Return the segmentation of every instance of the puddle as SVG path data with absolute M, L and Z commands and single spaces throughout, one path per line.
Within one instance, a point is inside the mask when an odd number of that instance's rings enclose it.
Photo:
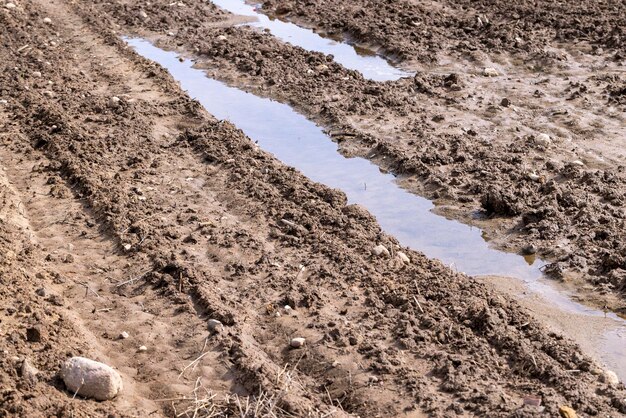
M 249 4 L 242 0 L 211 0 L 211 2 L 223 9 L 237 15 L 253 17 L 258 21 L 244 24 L 250 26 L 269 30 L 272 34 L 283 41 L 310 51 L 314 51 L 333 55 L 335 61 L 347 68 L 358 71 L 366 78 L 376 81 L 387 81 L 412 76 L 413 74 L 394 67 L 374 52 L 360 47 L 356 47 L 336 39 L 325 38 L 308 29 L 300 27 L 290 22 L 283 21 L 277 18 L 272 18 L 258 11 L 258 6 Z
M 492 249 L 483 238 L 481 230 L 431 213 L 434 205 L 428 200 L 407 192 L 399 187 L 393 175 L 381 173 L 378 167 L 368 160 L 360 158 L 346 158 L 339 154 L 336 144 L 316 125 L 287 105 L 253 95 L 207 77 L 203 71 L 194 68 L 191 60 L 179 61 L 177 53 L 164 51 L 143 40 L 126 38 L 128 44 L 145 57 L 157 62 L 167 69 L 183 88 L 217 118 L 228 120 L 244 131 L 249 137 L 286 164 L 294 167 L 313 180 L 344 191 L 350 203 L 357 203 L 367 208 L 376 218 L 384 230 L 398 239 L 402 244 L 442 261 L 458 271 L 477 276 L 496 276 L 513 277 L 524 282 L 531 294 L 536 293 L 548 302 L 550 307 L 575 318 L 581 329 L 593 329 L 593 334 L 599 336 L 591 341 L 583 341 L 583 346 L 591 346 L 594 353 L 623 380 L 626 380 L 626 321 L 611 313 L 607 314 L 575 302 L 545 279 L 539 269 L 544 263 L 537 259 L 531 265 L 521 256 Z M 584 338 L 577 332 L 567 333 L 573 338 Z

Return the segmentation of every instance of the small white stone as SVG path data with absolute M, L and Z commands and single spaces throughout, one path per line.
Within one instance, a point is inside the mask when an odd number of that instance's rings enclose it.
M 540 181 L 541 178 L 542 177 L 534 173 L 530 173 L 526 176 L 532 181 L 533 181 L 537 182 Z
M 47 17 L 43 19 L 43 22 L 47 24 L 51 24 L 52 22 L 53 21 L 49 18 Z
M 289 305 L 285 305 L 284 308 L 285 313 L 288 314 L 292 314 L 293 312 L 293 308 Z
M 490 67 L 486 67 L 483 71 L 483 75 L 489 77 L 496 77 L 500 75 L 498 71 L 494 68 Z
M 293 348 L 301 348 L 305 343 L 305 338 L 299 337 L 295 338 L 293 338 L 290 343 L 290 346 Z
M 39 371 L 36 367 L 32 366 L 27 359 L 24 359 L 20 370 L 21 376 L 22 378 L 30 381 L 33 382 L 37 380 L 37 375 Z
M 41 72 L 37 71 L 36 71 L 32 73 L 33 77 L 37 77 L 38 78 L 42 77 L 42 76 Z
M 139 12 L 140 17 L 144 19 L 148 18 L 148 16 L 146 12 L 142 10 L 142 11 Z
M 575 160 L 571 162 L 573 163 L 572 164 L 579 166 L 581 166 L 581 167 L 585 165 L 581 160 Z
M 130 251 L 131 247 L 132 248 L 131 244 L 124 244 L 123 247 L 126 251 Z
M 17 6 L 13 3 L 7 3 L 6 5 L 5 3 L 5 8 L 9 9 L 13 9 Z
M 403 262 L 406 264 L 410 264 L 410 259 L 405 253 L 398 251 L 397 254 L 398 258 Z
M 534 142 L 539 145 L 546 147 L 550 145 L 552 141 L 550 136 L 544 133 L 540 133 L 535 137 Z
M 149 349 L 144 345 L 143 345 L 139 347 L 138 350 L 140 352 L 145 352 Z
M 380 245 L 375 246 L 371 251 L 374 256 L 379 256 L 384 255 L 389 256 L 390 254 L 387 248 L 383 245 L 378 244 Z
M 119 104 L 121 100 L 119 97 L 114 96 L 109 99 L 109 104 L 111 107 L 115 107 L 119 106 Z
M 219 320 L 215 319 L 210 319 L 207 323 L 207 324 L 209 331 L 214 332 L 218 332 L 223 329 L 223 325 Z
M 603 377 L 603 381 L 607 383 L 612 386 L 617 386 L 620 382 L 618 377 L 615 372 L 614 372 L 610 370 L 605 370 L 602 377 Z
M 228 38 L 224 35 L 220 35 L 215 38 L 219 41 L 226 41 L 227 39 Z
M 99 400 L 109 400 L 114 398 L 122 389 L 122 379 L 118 372 L 109 366 L 105 364 L 89 359 L 81 357 L 73 357 L 65 362 L 61 368 L 60 375 L 69 391 L 73 394 L 75 393 L 82 396 Z
M 120 332 L 119 339 L 125 339 L 129 338 L 129 333 L 125 331 L 124 330 L 121 334 Z
M 5 99 L 0 99 L 0 105 L 4 105 L 8 104 L 8 101 Z

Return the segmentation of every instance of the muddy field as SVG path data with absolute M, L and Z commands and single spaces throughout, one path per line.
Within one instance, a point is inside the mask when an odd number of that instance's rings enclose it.
M 120 36 L 140 36 L 191 58 L 209 75 L 241 89 L 288 104 L 326 129 L 347 156 L 367 156 L 383 169 L 402 175 L 402 187 L 438 202 L 439 213 L 482 227 L 494 246 L 516 252 L 536 252 L 550 262 L 548 273 L 578 292 L 578 298 L 624 313 L 626 288 L 624 155 L 626 88 L 622 64 L 624 4 L 517 2 L 512 12 L 506 2 L 391 2 L 384 8 L 367 1 L 266 2 L 264 11 L 329 34 L 344 36 L 387 53 L 416 76 L 388 82 L 370 81 L 321 54 L 295 47 L 257 29 L 237 24 L 247 21 L 204 1 L 17 0 L 0 6 L 0 149 L 2 198 L 0 232 L 0 416 L 32 417 L 265 416 L 408 416 L 623 416 L 626 412 L 625 387 L 569 338 L 553 331 L 507 295 L 406 247 L 382 231 L 375 218 L 361 206 L 348 204 L 345 194 L 314 182 L 266 152 L 231 123 L 217 120 L 184 92 L 165 69 L 133 52 Z M 62 363 L 74 355 L 105 362 L 121 374 L 124 386 L 115 400 L 100 402 L 70 392 L 58 374 Z M 292 338 L 306 338 L 303 347 L 290 347 Z M 375 256 L 372 250 L 380 244 L 388 251 Z M 209 331 L 211 320 L 222 324 Z

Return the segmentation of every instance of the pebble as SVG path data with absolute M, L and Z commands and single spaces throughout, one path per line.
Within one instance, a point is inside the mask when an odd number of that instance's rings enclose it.
M 132 247 L 131 244 L 124 244 L 123 246 L 124 250 L 129 251 L 130 251 Z
M 575 160 L 571 162 L 573 163 L 572 164 L 579 166 L 581 166 L 581 167 L 585 165 L 581 160 Z
M 541 176 L 538 175 L 534 173 L 529 173 L 527 176 L 529 180 L 533 181 L 538 182 L 541 180 Z
M 82 357 L 72 357 L 64 363 L 60 371 L 60 375 L 69 391 L 88 398 L 93 398 L 97 400 L 109 400 L 114 398 L 122 389 L 122 379 L 118 372 L 106 364 Z
M 509 107 L 511 103 L 509 99 L 507 98 L 503 98 L 500 103 L 501 106 L 505 107 Z
M 35 382 L 37 381 L 37 375 L 39 372 L 39 370 L 29 363 L 28 359 L 24 359 L 20 370 L 20 374 L 22 378 L 34 383 Z
M 559 406 L 559 412 L 562 418 L 576 418 L 577 416 L 575 410 L 570 407 L 566 406 Z
M 0 99 L 0 103 L 1 105 L 5 105 L 9 103 L 8 102 L 6 99 Z
M 532 255 L 537 253 L 537 247 L 534 245 L 531 244 L 526 246 L 522 249 L 523 254 L 528 255 Z
M 397 255 L 400 259 L 400 260 L 406 264 L 410 264 L 410 258 L 404 253 L 399 251 L 398 250 Z
M 129 333 L 125 331 L 124 330 L 121 334 L 120 332 L 119 339 L 125 339 L 129 338 Z
M 301 348 L 305 343 L 305 338 L 299 337 L 295 338 L 293 338 L 290 343 L 290 346 L 293 348 Z
M 607 370 L 603 372 L 602 376 L 602 380 L 612 386 L 617 386 L 620 382 L 618 377 L 615 372 L 608 370 Z
M 139 16 L 144 19 L 148 18 L 148 16 L 146 12 L 142 10 L 142 11 L 139 12 Z
M 43 22 L 47 24 L 51 24 L 52 22 L 53 21 L 49 18 L 47 17 L 43 19 Z
M 207 324 L 209 331 L 214 332 L 218 332 L 223 329 L 223 325 L 220 320 L 214 319 L 210 319 L 207 323 Z
M 42 77 L 42 73 L 38 71 L 36 71 L 32 73 L 33 77 L 37 77 L 38 78 Z
M 54 97 L 54 92 L 53 92 L 49 90 L 44 90 L 42 94 L 47 97 L 52 98 Z
M 490 67 L 486 67 L 483 71 L 483 75 L 489 77 L 496 77 L 500 75 L 498 71 L 494 68 Z
M 226 41 L 227 39 L 228 38 L 224 35 L 220 35 L 215 38 L 219 41 Z
M 118 97 L 114 96 L 112 97 L 111 97 L 109 101 L 109 105 L 112 107 L 118 107 L 121 100 Z
M 535 137 L 534 142 L 539 145 L 546 147 L 550 145 L 552 141 L 550 136 L 544 133 L 540 133 Z
M 7 3 L 6 5 L 5 3 L 5 8 L 9 9 L 13 9 L 17 6 L 13 3 Z
M 47 292 L 45 288 L 38 288 L 35 293 L 39 296 L 43 297 L 47 296 Z
M 389 256 L 390 254 L 388 249 L 383 245 L 379 244 L 380 245 L 375 246 L 371 251 L 374 256 L 379 256 L 384 255 Z
M 140 352 L 145 352 L 149 349 L 144 345 L 143 345 L 139 347 L 138 350 Z
M 293 308 L 289 305 L 285 305 L 284 307 L 285 313 L 290 315 L 291 314 L 293 313 Z

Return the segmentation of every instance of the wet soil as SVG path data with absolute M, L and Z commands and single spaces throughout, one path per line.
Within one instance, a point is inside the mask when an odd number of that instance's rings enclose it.
M 79 6 L 83 16 L 113 30 L 147 37 L 160 45 L 198 58 L 198 65 L 208 69 L 209 74 L 234 86 L 287 103 L 328 129 L 345 154 L 368 157 L 385 169 L 408 178 L 403 186 L 438 203 L 440 213 L 481 227 L 494 247 L 521 253 L 530 248 L 551 263 L 546 273 L 581 293 L 587 302 L 625 313 L 625 172 L 626 125 L 621 101 L 624 80 L 622 60 L 613 43 L 600 37 L 564 44 L 563 36 L 547 31 L 526 32 L 536 41 L 531 48 L 490 48 L 484 45 L 466 49 L 448 49 L 430 60 L 404 58 L 405 69 L 417 71 L 416 76 L 382 83 L 366 80 L 358 71 L 344 69 L 330 57 L 286 44 L 255 28 L 232 26 L 232 21 L 242 21 L 208 3 L 203 6 L 171 6 L 166 2 L 103 2 Z M 339 9 L 325 2 L 311 2 L 297 7 L 289 2 L 275 2 L 265 8 L 284 19 L 304 22 L 323 31 L 336 23 Z M 346 20 L 365 27 L 366 15 L 380 13 L 375 22 L 391 31 L 396 25 L 386 23 L 396 17 L 387 7 L 372 9 L 364 1 L 360 12 L 342 14 Z M 442 3 L 425 4 L 431 12 L 464 15 L 467 10 Z M 423 31 L 434 33 L 441 19 L 425 17 Z M 504 31 L 509 21 L 490 16 L 490 25 Z M 403 42 L 419 49 L 421 42 L 396 34 Z M 519 24 L 542 19 L 529 11 Z M 428 41 L 431 46 L 453 44 L 436 37 Z M 399 10 L 412 13 L 409 4 L 399 3 Z M 484 68 L 493 68 L 498 76 L 485 76 Z M 446 36 L 457 39 L 454 31 L 446 31 Z M 616 15 L 606 25 L 617 25 Z M 371 42 L 392 45 L 392 40 Z M 597 49 L 601 41 L 606 50 Z M 325 16 L 323 22 L 313 16 Z
M 188 37 L 164 36 L 189 51 L 204 52 L 215 71 L 274 97 L 310 97 L 295 104 L 315 117 L 356 130 L 343 103 L 358 103 L 365 119 L 386 108 L 395 118 L 431 95 L 417 92 L 414 78 L 384 85 L 364 80 L 358 73 L 341 68 L 326 57 L 290 47 L 247 28 L 224 28 L 236 20 L 205 2 L 134 4 L 53 0 L 22 0 L 0 10 L 0 99 L 2 184 L 0 354 L 0 416 L 193 416 L 194 412 L 241 416 L 246 406 L 279 416 L 470 416 L 556 416 L 563 405 L 573 407 L 582 415 L 620 416 L 626 412 L 624 387 L 607 383 L 599 366 L 568 339 L 549 330 L 512 299 L 417 252 L 402 247 L 384 232 L 367 210 L 346 203 L 345 195 L 308 179 L 260 149 L 231 123 L 216 120 L 186 95 L 162 68 L 140 57 L 118 38 L 121 24 L 130 27 L 143 18 L 136 7 L 144 7 L 156 32 L 188 29 Z M 121 371 L 126 389 L 111 402 L 94 402 L 67 392 L 57 377 L 60 361 L 77 353 L 103 361 Z M 408 266 L 395 257 L 372 257 L 371 248 L 380 243 L 411 257 Z M 365 129 L 347 152 L 363 150 L 379 142 Z M 21 374 L 24 358 L 40 370 L 35 380 Z M 289 339 L 300 335 L 307 338 L 304 349 L 289 349 Z M 206 330 L 210 317 L 225 324 L 216 334 Z M 316 65 L 318 77 L 303 79 L 301 70 Z M 529 397 L 541 397 L 542 406 L 523 405 Z M 328 95 L 341 91 L 351 95 L 333 102 Z M 41 338 L 28 337 L 36 325 Z M 131 337 L 119 339 L 123 330 Z

